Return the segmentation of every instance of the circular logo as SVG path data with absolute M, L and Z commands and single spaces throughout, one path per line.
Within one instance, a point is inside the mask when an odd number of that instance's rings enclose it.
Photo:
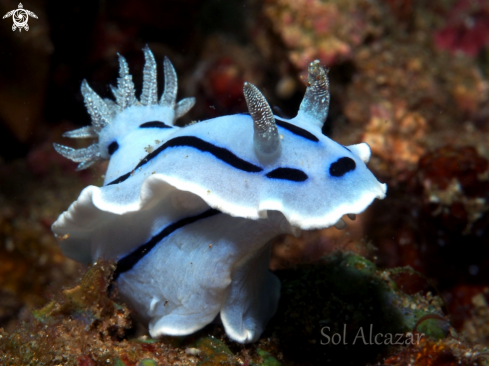
M 27 26 L 28 18 L 28 14 L 26 10 L 20 8 L 15 10 L 12 16 L 14 24 L 13 26 L 13 30 L 15 30 L 15 26 L 21 29 L 25 27 L 27 31 L 29 27 Z

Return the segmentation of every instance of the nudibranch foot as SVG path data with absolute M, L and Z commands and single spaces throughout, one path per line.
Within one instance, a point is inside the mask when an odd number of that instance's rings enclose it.
M 210 209 L 184 219 L 184 224 L 179 220 L 163 226 L 153 238 L 163 238 L 149 247 L 151 239 L 118 260 L 115 275 L 121 297 L 149 323 L 151 337 L 166 335 L 185 335 L 193 333 L 211 322 L 219 313 L 227 334 L 231 339 L 243 343 L 257 340 L 269 319 L 275 313 L 278 302 L 280 286 L 278 279 L 269 270 L 270 247 L 269 242 L 283 227 L 281 213 L 269 214 L 269 219 L 253 221 L 251 226 L 247 219 L 232 217 Z
M 264 330 L 264 328 L 271 316 L 275 314 L 277 308 L 280 295 L 280 281 L 274 274 L 269 271 L 270 251 L 270 246 L 266 244 L 254 258 L 242 264 L 235 272 L 232 279 L 232 283 L 225 299 L 221 312 L 221 319 L 227 334 L 234 340 L 241 343 L 248 343 L 257 341 Z

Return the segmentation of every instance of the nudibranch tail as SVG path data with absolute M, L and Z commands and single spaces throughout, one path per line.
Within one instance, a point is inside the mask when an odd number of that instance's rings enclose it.
M 255 153 L 259 159 L 265 162 L 269 162 L 274 160 L 280 156 L 281 150 L 281 143 L 273 113 L 268 103 L 262 93 L 252 84 L 245 82 L 243 90 L 250 114 L 254 123 L 254 135 L 253 137 Z
M 169 59 L 165 58 L 164 64 L 165 84 L 165 89 L 160 101 L 158 103 L 157 78 L 157 68 L 154 56 L 150 49 L 146 46 L 143 50 L 145 59 L 145 63 L 143 71 L 143 84 L 140 102 L 136 98 L 134 85 L 127 61 L 123 56 L 119 55 L 119 77 L 117 81 L 117 87 L 110 86 L 116 101 L 109 99 L 102 99 L 88 84 L 84 79 L 81 86 L 81 92 L 84 98 L 85 105 L 91 117 L 91 125 L 64 133 L 63 137 L 74 138 L 98 138 L 99 142 L 87 148 L 78 150 L 58 144 L 54 145 L 56 151 L 65 157 L 79 163 L 77 170 L 81 170 L 87 168 L 97 161 L 109 158 L 113 150 L 109 146 L 103 145 L 102 140 L 113 146 L 117 146 L 117 133 L 126 135 L 130 128 L 137 129 L 142 123 L 135 125 L 134 116 L 139 114 L 151 119 L 143 122 L 153 122 L 162 123 L 170 126 L 174 124 L 175 120 L 189 111 L 195 103 L 195 98 L 185 98 L 176 104 L 177 90 L 177 78 L 175 70 Z M 112 128 L 105 128 L 114 123 L 119 125 L 108 132 Z
M 305 113 L 314 119 L 319 127 L 322 127 L 326 119 L 328 113 L 330 100 L 329 85 L 329 81 L 326 70 L 320 65 L 319 60 L 311 62 L 308 69 L 308 86 L 304 97 L 299 109 L 299 113 Z

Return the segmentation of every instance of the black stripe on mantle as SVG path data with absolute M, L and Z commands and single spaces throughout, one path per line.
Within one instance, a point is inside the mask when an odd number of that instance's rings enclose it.
M 279 120 L 275 119 L 276 124 L 281 127 L 296 135 L 304 138 L 309 140 L 313 142 L 319 142 L 319 139 L 314 135 L 308 131 L 297 126 L 293 124 L 289 123 Z
M 114 282 L 121 274 L 130 270 L 160 242 L 177 230 L 182 228 L 187 225 L 194 223 L 199 220 L 214 216 L 221 212 L 215 209 L 214 209 L 210 209 L 198 215 L 185 218 L 178 221 L 166 227 L 148 241 L 129 254 L 119 260 L 116 265 L 116 269 L 113 275 Z
M 141 167 L 151 160 L 155 158 L 168 148 L 185 146 L 186 147 L 192 147 L 203 152 L 208 152 L 215 156 L 215 157 L 239 170 L 252 173 L 257 173 L 263 171 L 262 168 L 246 161 L 240 158 L 230 151 L 224 148 L 216 146 L 197 137 L 191 136 L 182 136 L 171 139 L 149 154 L 135 167 L 133 171 Z M 120 183 L 129 178 L 132 172 L 123 175 L 107 184 L 106 186 Z

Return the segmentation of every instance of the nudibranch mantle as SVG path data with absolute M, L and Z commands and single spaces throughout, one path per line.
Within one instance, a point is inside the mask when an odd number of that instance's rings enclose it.
M 142 96 L 139 102 L 134 95 L 134 86 L 124 58 L 120 56 L 120 77 L 113 91 L 116 101 L 103 100 L 83 81 L 82 90 L 93 125 L 66 133 L 67 138 L 98 137 L 99 141 L 85 149 L 76 150 L 55 144 L 56 151 L 80 164 L 78 169 L 84 169 L 100 159 L 110 159 L 103 187 L 89 186 L 82 191 L 79 198 L 53 223 L 53 233 L 69 237 L 59 243 L 68 257 L 84 262 L 93 262 L 100 258 L 116 260 L 117 267 L 114 277 L 121 296 L 148 325 L 152 336 L 189 334 L 209 324 L 219 315 L 229 337 L 243 343 L 256 341 L 276 309 L 280 290 L 280 282 L 268 269 L 271 239 L 280 234 L 299 234 L 301 229 L 325 228 L 334 225 L 343 226 L 342 215 L 361 213 L 376 198 L 385 198 L 386 185 L 379 183 L 365 165 L 370 157 L 370 149 L 365 143 L 344 147 L 320 133 L 329 107 L 329 84 L 325 70 L 315 61 L 309 67 L 309 85 L 297 116 L 289 120 L 274 116 L 266 100 L 254 85 L 245 82 L 244 93 L 250 113 L 215 118 L 181 128 L 174 125 L 175 120 L 189 110 L 195 101 L 190 97 L 176 103 L 177 79 L 172 64 L 165 58 L 165 90 L 158 103 L 156 87 L 156 65 L 151 51 L 146 47 Z

